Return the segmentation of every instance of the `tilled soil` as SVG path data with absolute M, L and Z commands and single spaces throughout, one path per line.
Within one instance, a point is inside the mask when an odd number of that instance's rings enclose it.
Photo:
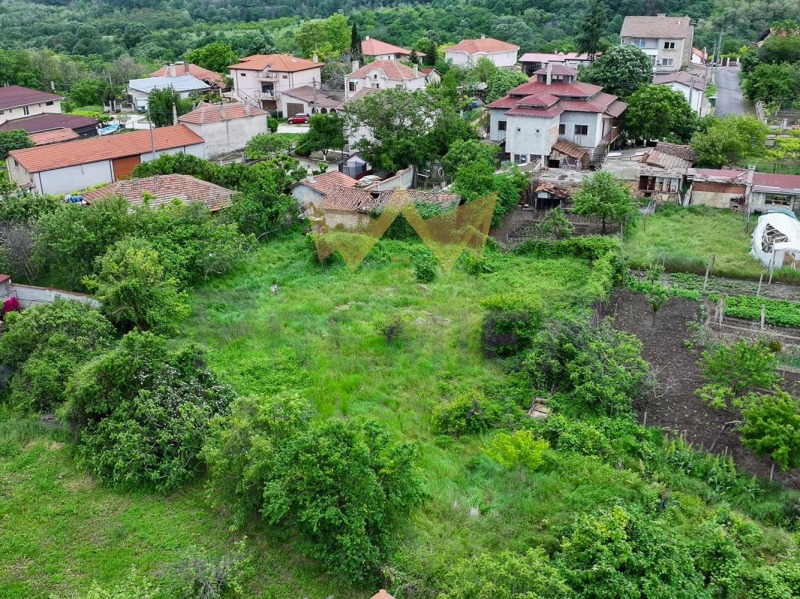
M 769 478 L 772 461 L 759 458 L 742 446 L 736 432 L 730 428 L 720 433 L 725 424 L 732 419 L 730 415 L 710 407 L 700 400 L 695 393 L 703 384 L 698 365 L 701 350 L 685 348 L 684 341 L 691 337 L 687 323 L 698 319 L 699 303 L 673 297 L 659 310 L 654 327 L 650 306 L 642 295 L 621 290 L 614 294 L 607 314 L 614 318 L 615 328 L 636 335 L 643 343 L 643 356 L 653 368 L 661 387 L 658 393 L 638 400 L 635 406 L 640 423 L 664 429 L 670 435 L 685 435 L 686 440 L 707 450 L 714 444 L 713 452 L 731 454 L 737 465 L 749 473 Z M 800 468 L 783 474 L 776 466 L 775 479 L 790 487 L 800 488 Z M 784 375 L 787 390 L 796 393 L 800 382 L 800 376 L 790 373 Z

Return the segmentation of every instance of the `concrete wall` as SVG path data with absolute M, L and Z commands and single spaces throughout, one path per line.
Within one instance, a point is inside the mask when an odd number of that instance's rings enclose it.
M 323 201 L 324 195 L 312 188 L 301 183 L 292 188 L 291 195 L 297 200 L 299 205 L 302 207 L 312 204 L 316 207 Z
M 492 141 L 501 141 L 507 138 L 507 130 L 500 130 L 499 125 L 500 122 L 506 122 L 506 110 L 502 109 L 489 109 L 490 120 L 489 127 L 489 139 Z
M 369 191 L 381 191 L 397 189 L 410 189 L 413 187 L 414 179 L 414 167 L 409 167 L 399 171 L 394 175 L 369 187 Z
M 4 109 L 0 115 L 0 125 L 8 121 L 46 113 L 61 113 L 61 100 L 54 100 L 51 102 L 36 103 L 30 105 Z
M 485 57 L 492 61 L 497 67 L 514 67 L 517 62 L 517 51 L 500 52 L 488 54 L 481 53 L 470 55 L 464 52 L 445 50 L 445 60 L 451 60 L 455 65 L 464 66 L 476 63 L 481 57 Z
M 663 85 L 668 85 L 671 89 L 680 93 L 684 96 L 692 109 L 695 113 L 699 114 L 702 106 L 704 91 L 696 89 L 692 90 L 689 86 L 676 82 Z
M 708 189 L 704 186 L 695 184 L 690 191 L 690 203 L 693 205 L 703 205 L 716 208 L 731 209 L 732 201 L 742 197 L 745 193 L 745 187 L 741 185 L 741 190 L 735 189 L 729 189 L 725 191 L 715 191 Z
M 183 123 L 190 129 L 204 139 L 204 155 L 208 160 L 227 154 L 243 150 L 248 141 L 256 135 L 266 133 L 268 129 L 266 116 L 261 115 L 203 124 Z
M 194 144 L 194 145 L 176 148 L 160 151 L 156 151 L 155 158 L 168 153 L 169 155 L 185 153 L 200 158 L 205 158 L 205 149 L 204 144 Z M 149 152 L 140 156 L 141 161 L 144 162 L 148 161 L 152 159 L 152 154 Z
M 270 99 L 280 103 L 281 92 L 315 83 L 319 85 L 321 81 L 321 67 L 294 72 L 269 71 L 269 79 L 263 79 L 268 75 L 262 71 L 242 70 L 230 70 L 230 75 L 233 81 L 234 89 L 234 95 L 244 102 L 252 104 L 254 100 Z M 273 84 L 274 96 L 269 97 L 261 95 L 262 84 L 269 84 Z
M 635 43 L 637 39 L 646 39 L 646 46 L 640 49 L 651 58 L 655 59 L 654 67 L 654 71 L 661 73 L 667 73 L 680 70 L 689 65 L 691 61 L 693 38 L 693 28 L 691 28 L 689 38 L 685 39 L 665 38 L 643 38 L 625 37 L 621 38 L 621 45 L 630 45 Z M 667 42 L 676 44 L 674 49 L 666 49 L 664 46 Z M 673 63 L 671 66 L 665 66 L 662 62 L 666 59 L 672 59 Z M 655 64 L 660 61 L 661 65 Z
M 29 188 L 33 187 L 34 182 L 31 174 L 29 173 L 10 156 L 8 156 L 6 160 L 6 164 L 9 174 L 10 179 L 22 188 Z
M 776 208 L 782 208 L 790 210 L 794 210 L 800 207 L 800 196 L 789 193 L 780 193 L 780 195 L 788 200 L 788 205 L 781 205 L 769 203 L 766 202 L 767 194 L 764 192 L 752 191 L 749 202 L 751 210 L 762 212 Z M 773 192 L 772 195 L 778 195 L 778 192 Z
M 427 84 L 426 76 L 420 72 L 418 77 L 414 79 L 397 81 L 397 80 L 388 79 L 380 69 L 375 69 L 367 73 L 367 77 L 355 79 L 345 78 L 345 99 L 350 98 L 361 89 L 370 88 L 383 90 L 388 89 L 404 89 L 410 91 L 414 91 L 425 88 Z M 350 84 L 355 84 L 355 90 L 350 92 Z
M 549 118 L 542 118 L 511 116 L 507 121 L 506 152 L 513 156 L 546 156 L 550 154 L 552 146 L 558 139 L 558 131 L 559 117 Z
M 11 283 L 10 287 L 12 292 L 17 298 L 22 309 L 43 304 L 51 304 L 58 298 L 77 301 L 82 303 L 86 303 L 96 307 L 100 307 L 100 302 L 88 295 L 55 289 L 15 284 Z
M 565 133 L 558 136 L 579 146 L 587 148 L 593 148 L 598 145 L 603 135 L 603 125 L 601 115 L 597 113 L 577 112 L 563 112 L 560 116 L 560 123 L 565 125 Z M 584 125 L 588 126 L 588 133 L 585 135 L 577 135 L 574 133 L 575 129 L 575 125 Z

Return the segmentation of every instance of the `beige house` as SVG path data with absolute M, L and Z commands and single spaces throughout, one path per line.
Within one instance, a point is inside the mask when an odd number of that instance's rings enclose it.
M 345 100 L 349 99 L 355 95 L 361 90 L 366 89 L 382 90 L 387 89 L 401 89 L 412 91 L 425 88 L 427 84 L 427 79 L 425 73 L 421 72 L 417 66 L 410 67 L 393 60 L 377 60 L 356 70 L 345 77 Z
M 519 46 L 481 35 L 480 39 L 466 39 L 445 49 L 445 59 L 458 66 L 465 66 L 473 64 L 483 57 L 487 58 L 498 67 L 510 68 L 516 66 Z
M 688 16 L 678 17 L 669 17 L 664 14 L 660 14 L 656 16 L 631 16 L 625 17 L 621 31 L 621 45 L 633 45 L 642 50 L 650 58 L 655 73 L 666 73 L 686 69 L 691 63 L 694 29 L 695 25 Z
M 201 137 L 205 142 L 205 158 L 212 159 L 243 150 L 249 140 L 257 135 L 268 133 L 268 113 L 264 110 L 255 106 L 235 102 L 218 104 L 200 103 L 194 110 L 178 118 L 178 122 L 184 125 Z
M 254 55 L 243 58 L 240 62 L 228 68 L 233 84 L 233 91 L 229 94 L 237 101 L 259 107 L 272 112 L 279 112 L 281 105 L 281 93 L 305 86 L 318 86 L 321 81 L 322 64 L 314 61 L 283 54 L 272 54 L 268 55 Z
M 411 57 L 412 51 L 401 47 L 397 46 L 366 36 L 361 44 L 362 56 L 377 60 L 407 60 Z M 417 53 L 418 56 L 425 56 L 425 53 Z
M 48 113 L 61 113 L 61 101 L 63 97 L 58 95 L 15 85 L 0 87 L 0 124 L 13 120 Z

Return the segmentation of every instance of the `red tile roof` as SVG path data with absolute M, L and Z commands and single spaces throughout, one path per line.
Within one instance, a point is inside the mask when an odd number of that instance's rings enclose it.
M 657 16 L 625 16 L 620 35 L 624 37 L 671 39 L 683 39 L 689 36 L 691 29 L 691 19 L 687 16 L 679 17 Z
M 800 190 L 800 175 L 763 173 L 755 172 L 753 178 L 754 185 L 759 187 L 786 190 Z
M 391 60 L 377 60 L 362 67 L 348 76 L 348 80 L 359 79 L 365 79 L 374 70 L 379 70 L 383 72 L 388 80 L 395 81 L 411 80 L 425 77 L 425 74 L 419 71 L 415 74 L 413 69 L 401 63 Z
M 205 205 L 213 212 L 230 206 L 232 197 L 235 192 L 220 186 L 187 175 L 177 174 L 169 174 L 137 179 L 123 180 L 95 189 L 83 194 L 83 198 L 90 204 L 108 196 L 120 196 L 126 199 L 132 206 L 144 205 L 143 193 L 153 197 L 147 202 L 150 207 L 156 207 L 167 204 L 177 199 L 185 204 L 196 203 L 201 203 Z
M 152 77 L 160 77 L 158 76 L 168 77 L 172 77 L 172 67 L 174 66 L 175 72 L 175 76 L 179 76 L 187 74 L 191 75 L 213 86 L 220 87 L 224 86 L 225 80 L 223 76 L 215 72 L 191 63 L 178 62 L 173 65 L 166 65 L 149 75 Z
M 353 187 L 346 187 L 338 185 L 333 185 L 319 206 L 320 210 L 343 211 L 356 211 L 367 212 L 374 208 L 377 204 L 377 198 L 373 196 L 370 191 Z
M 14 85 L 10 86 L 0 87 L 0 110 L 22 106 L 59 100 L 64 98 L 56 94 L 41 91 Z
M 30 133 L 35 133 L 62 128 L 67 128 L 75 130 L 87 129 L 96 127 L 100 122 L 96 119 L 72 114 L 56 113 L 47 113 L 8 121 L 0 125 L 0 130 L 22 129 Z
M 520 107 L 516 107 L 509 110 L 505 113 L 509 116 L 523 116 L 543 118 L 553 118 L 564 112 L 564 108 L 559 105 L 546 109 L 541 109 Z
M 446 53 L 447 51 L 463 52 L 469 55 L 494 53 L 514 51 L 519 51 L 519 46 L 495 39 L 482 36 L 480 39 L 466 39 L 455 45 L 445 48 Z
M 578 71 L 577 70 L 562 64 L 554 64 L 550 67 L 550 71 L 552 75 L 563 76 L 577 76 Z M 547 75 L 548 67 L 542 67 L 533 73 L 533 75 Z
M 257 107 L 236 102 L 232 103 L 213 104 L 202 102 L 194 110 L 178 118 L 179 123 L 201 124 L 220 122 L 252 117 L 265 117 L 269 113 Z
M 593 96 L 602 90 L 601 86 L 578 82 L 574 83 L 552 82 L 549 86 L 545 82 L 531 81 L 510 90 L 509 95 L 520 97 L 535 94 L 548 93 L 560 97 L 583 97 L 587 98 Z
M 151 141 L 150 132 L 146 130 L 81 140 L 46 146 L 11 151 L 9 155 L 30 173 L 39 172 L 130 156 L 146 154 L 151 152 Z M 152 131 L 156 152 L 204 143 L 203 139 L 183 125 L 167 127 L 157 128 Z
M 358 184 L 356 180 L 337 170 L 333 170 L 322 174 L 306 178 L 295 185 L 305 185 L 313 189 L 323 195 L 328 195 L 334 186 L 345 187 L 354 187 Z
M 230 66 L 229 69 L 262 71 L 267 68 L 276 72 L 293 72 L 307 70 L 317 68 L 321 68 L 322 64 L 313 62 L 313 61 L 289 55 L 281 54 L 259 55 L 261 54 L 246 57 L 241 59 L 240 63 Z
M 411 52 L 410 50 L 397 46 L 372 38 L 366 38 L 361 43 L 362 54 L 365 56 L 375 56 L 395 54 L 410 56 Z M 426 54 L 417 52 L 418 56 L 423 56 Z
M 74 140 L 79 138 L 79 134 L 71 129 L 65 128 L 60 128 L 42 132 L 29 134 L 28 136 L 34 144 L 36 146 L 48 145 L 53 143 L 57 143 Z
M 521 107 L 546 108 L 550 107 L 559 102 L 559 98 L 553 95 L 545 93 L 542 94 L 530 95 L 516 101 L 516 106 Z

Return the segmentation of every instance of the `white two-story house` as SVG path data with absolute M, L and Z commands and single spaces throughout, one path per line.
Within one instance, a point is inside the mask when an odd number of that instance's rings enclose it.
M 473 65 L 482 57 L 489 59 L 498 67 L 510 68 L 516 66 L 519 48 L 518 46 L 482 35 L 480 39 L 467 39 L 445 49 L 445 59 L 452 61 L 453 65 L 462 66 Z
M 621 45 L 633 45 L 637 47 L 650 57 L 655 73 L 667 73 L 687 68 L 691 63 L 694 29 L 694 24 L 688 16 L 678 17 L 669 17 L 664 14 L 660 14 L 656 16 L 631 16 L 625 17 L 621 31 Z
M 362 55 L 366 58 L 370 58 L 376 60 L 410 60 L 413 51 L 372 38 L 368 36 L 361 42 Z M 416 52 L 419 57 L 425 56 L 425 53 Z
M 506 96 L 487 106 L 490 116 L 490 140 L 505 143 L 505 152 L 515 163 L 542 162 L 545 166 L 561 160 L 563 154 L 589 164 L 600 162 L 619 135 L 621 117 L 628 106 L 613 95 L 604 93 L 601 87 L 576 81 L 577 71 L 568 67 L 551 64 L 535 73 L 531 81 L 511 90 Z
M 15 85 L 0 87 L 0 124 L 13 120 L 48 113 L 61 113 L 61 101 L 63 97 L 58 95 Z
M 345 78 L 345 100 L 349 99 L 363 89 L 383 90 L 388 89 L 403 89 L 409 91 L 414 91 L 425 88 L 427 84 L 427 77 L 425 73 L 419 70 L 417 66 L 409 67 L 394 60 L 377 60 L 356 70 Z
M 319 87 L 321 82 L 322 64 L 314 61 L 283 54 L 271 54 L 269 55 L 255 55 L 243 58 L 240 62 L 229 67 L 230 76 L 233 83 L 233 90 L 230 95 L 237 101 L 262 108 L 276 113 L 281 105 L 281 93 L 287 91 L 305 86 Z

